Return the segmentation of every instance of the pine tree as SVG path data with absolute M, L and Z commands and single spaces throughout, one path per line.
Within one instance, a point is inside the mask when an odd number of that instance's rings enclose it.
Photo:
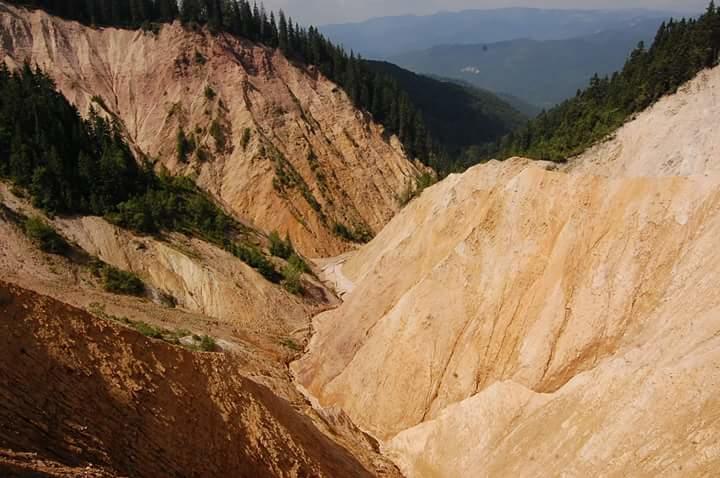
M 278 43 L 280 50 L 286 53 L 289 51 L 288 25 L 288 24 L 284 13 L 281 9 L 279 13 L 278 32 Z
M 156 5 L 157 16 L 159 21 L 163 22 L 167 22 L 172 21 L 178 18 L 179 14 L 177 0 L 157 0 Z
M 197 22 L 201 22 L 203 18 L 202 16 L 203 10 L 200 0 L 182 0 L 182 6 L 181 10 L 180 17 L 183 23 Z

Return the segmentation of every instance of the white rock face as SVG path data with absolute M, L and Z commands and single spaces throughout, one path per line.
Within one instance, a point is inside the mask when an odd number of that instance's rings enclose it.
M 720 172 L 716 172 L 717 116 L 712 111 L 720 69 L 709 71 L 619 131 L 615 140 L 576 160 L 567 171 L 554 171 L 551 166 L 518 158 L 481 165 L 436 185 L 402 211 L 373 241 L 348 260 L 341 271 L 355 285 L 340 308 L 318 316 L 308 354 L 292 366 L 298 380 L 322 407 L 340 407 L 361 427 L 384 441 L 384 449 L 409 477 L 503 476 L 714 476 L 720 469 L 720 399 L 720 257 L 716 243 L 720 233 Z M 698 129 L 690 140 L 682 135 L 686 127 Z M 620 153 L 602 156 L 615 146 Z

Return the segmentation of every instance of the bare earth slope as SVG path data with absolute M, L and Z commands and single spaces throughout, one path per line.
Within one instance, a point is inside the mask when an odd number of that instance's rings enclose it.
M 164 329 L 176 333 L 181 343 L 195 335 L 208 335 L 216 339 L 217 352 L 225 354 L 232 367 L 224 371 L 227 382 L 245 376 L 272 392 L 272 400 L 288 401 L 299 415 L 311 421 L 314 430 L 308 433 L 323 434 L 333 442 L 330 447 L 344 447 L 372 475 L 394 477 L 399 474 L 392 464 L 377 454 L 376 446 L 341 416 L 319 417 L 293 385 L 286 366 L 299 352 L 310 336 L 310 316 L 331 306 L 335 300 L 331 293 L 307 276 L 306 293 L 300 298 L 269 282 L 243 262 L 210 244 L 178 234 L 167 234 L 160 237 L 138 236 L 113 226 L 100 218 L 42 218 L 74 244 L 64 257 L 41 252 L 23 233 L 23 217 L 42 215 L 0 183 L 0 278 L 15 286 L 90 312 L 97 317 L 94 322 L 112 324 L 149 324 L 138 330 Z M 83 460 L 81 448 L 70 448 L 61 458 L 47 451 L 64 446 L 65 435 L 60 431 L 44 439 L 34 455 L 16 441 L 0 443 L 0 475 L 28 477 L 40 472 L 53 476 L 100 476 L 96 474 L 77 474 L 75 463 Z M 92 255 L 121 269 L 135 272 L 144 282 L 150 293 L 143 297 L 117 295 L 104 290 L 102 278 L 93 272 Z M 54 416 L 20 409 L 15 405 L 25 403 L 21 388 L 13 387 L 0 376 L 0 386 L 13 401 L 6 404 L 9 423 L 31 420 L 39 430 L 54 426 Z M 142 413 L 141 402 L 128 402 L 107 411 L 107 427 L 114 428 L 126 414 Z M 284 440 L 284 436 L 259 426 L 246 438 L 236 436 L 233 446 L 243 448 L 252 440 Z M 205 464 L 193 465 L 180 476 L 227 476 L 232 467 L 195 474 L 195 469 L 204 470 Z M 202 446 L 196 444 L 184 450 L 188 460 L 199 462 L 210 460 Z M 95 420 L 95 410 L 75 404 L 72 409 L 77 421 Z M 199 381 L 201 391 L 207 370 L 196 368 L 187 371 L 187 381 Z M 40 347 L 53 348 L 58 338 L 54 334 L 34 337 Z M 188 435 L 183 431 L 154 428 L 147 431 L 149 441 L 160 440 L 154 434 L 176 433 Z M 74 337 L 78 345 L 97 348 L 97 337 Z M 84 376 L 81 386 L 92 387 L 103 377 L 94 374 Z M 124 474 L 128 476 L 166 476 L 153 469 Z M 167 377 L 162 375 L 147 377 L 147 387 L 159 386 Z M 13 369 L 15 362 L 11 356 L 0 357 L 0 368 Z M 166 347 L 158 341 L 145 341 L 147 355 L 155 354 L 155 346 Z M 92 359 L 99 366 L 110 366 L 114 357 L 101 356 Z M 128 377 L 119 375 L 115 383 L 120 389 L 132 386 Z M 168 420 L 174 420 L 172 407 L 158 411 Z M 9 343 L 24 343 L 25 335 L 7 337 Z M 0 320 L 10 320 L 3 307 L 0 300 Z M 25 430 L 19 430 L 14 441 L 30 434 Z M 31 321 L 49 318 L 38 313 Z M 62 322 L 65 318 L 62 313 L 52 319 Z M 179 451 L 174 448 L 165 453 L 169 456 Z M 275 466 L 264 460 L 262 466 Z M 222 426 L 213 433 L 224 433 Z M 101 463 L 93 457 L 90 463 Z
M 163 240 L 149 236 L 139 236 L 114 226 L 98 217 L 44 219 L 67 239 L 92 256 L 120 269 L 135 273 L 154 291 L 155 303 L 107 294 L 96 284 L 87 266 L 65 258 L 44 254 L 22 233 L 22 225 L 13 223 L 12 216 L 27 217 L 42 214 L 11 193 L 4 184 L 0 183 L 0 274 L 5 280 L 87 310 L 100 303 L 107 313 L 153 323 L 166 327 L 189 329 L 196 333 L 209 333 L 208 323 L 222 339 L 252 345 L 247 355 L 259 355 L 255 348 L 283 358 L 289 351 L 281 344 L 288 339 L 303 343 L 309 316 L 329 306 L 334 300 L 330 293 L 318 287 L 317 292 L 320 298 L 294 296 L 281 287 L 269 282 L 242 261 L 216 246 L 178 234 L 166 235 Z M 170 298 L 172 305 L 164 304 Z
M 308 418 L 301 415 L 287 402 L 238 373 L 238 362 L 232 355 L 195 353 L 142 337 L 138 333 L 98 319 L 52 299 L 0 282 L 0 433 L 0 448 L 36 453 L 78 468 L 88 463 L 122 476 L 246 476 L 250 477 L 371 476 L 350 454 L 320 433 Z M 19 467 L 0 455 L 0 475 Z
M 28 61 L 37 64 L 54 78 L 61 92 L 84 113 L 92 106 L 121 120 L 131 144 L 175 173 L 197 175 L 199 184 L 209 191 L 239 217 L 267 231 L 289 232 L 299 250 L 309 256 L 328 256 L 348 250 L 348 245 L 332 233 L 336 222 L 354 230 L 379 231 L 399 208 L 397 199 L 417 172 L 395 138 L 385 139 L 382 129 L 354 107 L 344 92 L 317 72 L 297 68 L 276 51 L 228 36 L 186 31 L 178 24 L 164 26 L 158 34 L 109 28 L 95 29 L 54 18 L 40 11 L 30 12 L 0 3 L 0 57 L 13 67 Z M 199 148 L 182 162 L 177 155 L 177 136 L 181 127 L 188 138 L 193 138 Z
M 299 384 L 323 407 L 340 407 L 361 427 L 384 441 L 385 450 L 409 477 L 484 476 L 715 476 L 720 468 L 720 393 L 720 257 L 716 251 L 720 226 L 720 174 L 713 172 L 712 139 L 706 140 L 695 158 L 676 143 L 652 155 L 635 165 L 633 156 L 588 167 L 592 171 L 606 170 L 609 177 L 581 173 L 583 162 L 570 172 L 553 171 L 553 166 L 518 158 L 481 165 L 434 186 L 403 210 L 373 241 L 347 260 L 335 274 L 353 283 L 341 308 L 318 315 L 308 353 L 292 366 Z M 696 102 L 695 95 L 711 95 L 712 81 L 699 86 L 702 76 L 671 101 Z M 667 168 L 666 158 L 676 150 L 688 167 Z M 717 120 L 708 120 L 697 135 L 714 137 Z M 662 105 L 647 114 L 647 124 L 656 125 Z M 647 131 L 654 142 L 662 139 Z
M 570 161 L 567 169 L 577 173 L 617 176 L 691 175 L 720 170 L 720 130 L 717 126 L 720 115 L 720 67 L 702 72 L 673 95 L 666 96 L 618 130 L 610 140 L 602 142 Z

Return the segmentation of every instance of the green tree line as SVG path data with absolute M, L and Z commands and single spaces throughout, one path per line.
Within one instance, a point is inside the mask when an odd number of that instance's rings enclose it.
M 635 114 L 647 108 L 663 96 L 674 92 L 684 83 L 690 80 L 702 69 L 717 66 L 720 49 L 720 9 L 711 1 L 705 13 L 696 19 L 671 20 L 660 26 L 652 45 L 648 48 L 641 42 L 628 58 L 622 70 L 609 77 L 594 76 L 585 90 L 577 92 L 576 96 L 543 113 L 523 127 L 505 137 L 499 147 L 501 155 L 524 155 L 539 159 L 562 161 L 581 152 L 614 131 Z
M 41 71 L 26 65 L 13 73 L 2 63 L 0 69 L 0 176 L 9 179 L 29 193 L 34 205 L 50 214 L 75 214 L 103 216 L 117 225 L 142 233 L 157 233 L 163 231 L 178 231 L 204 239 L 223 247 L 257 270 L 270 281 L 280 283 L 283 278 L 259 248 L 248 242 L 237 240 L 245 231 L 199 190 L 191 179 L 155 173 L 150 162 L 136 160 L 124 139 L 117 123 L 109 122 L 92 110 L 87 120 L 56 90 L 53 81 Z
M 13 3 L 32 8 L 40 8 L 52 14 L 91 25 L 130 28 L 150 28 L 153 23 L 163 23 L 179 20 L 188 25 L 206 25 L 214 33 L 225 32 L 280 49 L 290 59 L 317 67 L 323 74 L 342 87 L 357 106 L 369 112 L 392 133 L 397 134 L 410 156 L 415 157 L 439 170 L 448 169 L 436 152 L 440 146 L 434 144 L 427 129 L 421 112 L 406 93 L 392 77 L 370 68 L 363 59 L 332 43 L 314 27 L 304 28 L 280 11 L 276 14 L 246 0 L 115 0 L 8 0 Z

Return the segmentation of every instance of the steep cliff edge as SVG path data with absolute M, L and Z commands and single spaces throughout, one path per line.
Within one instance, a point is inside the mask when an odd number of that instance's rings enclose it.
M 54 18 L 41 11 L 31 12 L 0 3 L 0 56 L 12 67 L 28 61 L 43 68 L 56 82 L 60 91 L 84 113 L 92 107 L 120 120 L 132 145 L 151 158 L 158 159 L 170 172 L 197 176 L 197 181 L 240 219 L 246 220 L 266 231 L 288 232 L 299 250 L 309 256 L 328 256 L 348 250 L 351 246 L 337 234 L 339 224 L 357 235 L 377 233 L 399 208 L 398 198 L 412 183 L 419 170 L 406 158 L 397 139 L 388 137 L 369 117 L 356 109 L 343 91 L 314 70 L 297 67 L 276 51 L 226 35 L 212 35 L 204 31 L 190 31 L 177 24 L 163 26 L 158 33 L 109 28 L 97 29 Z M 185 155 L 178 155 L 179 132 L 185 134 Z

